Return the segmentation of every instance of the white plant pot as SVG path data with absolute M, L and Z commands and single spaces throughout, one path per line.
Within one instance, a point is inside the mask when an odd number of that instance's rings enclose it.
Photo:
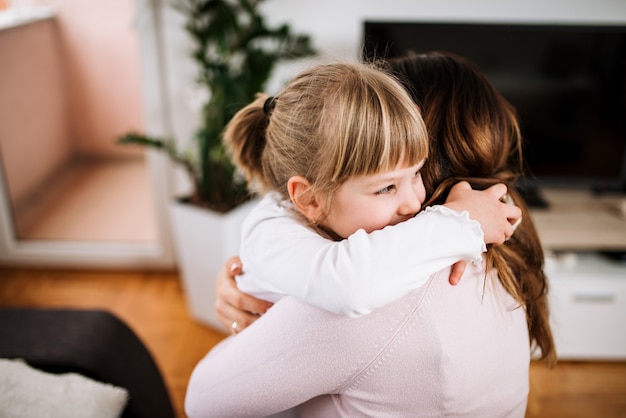
M 192 205 L 175 201 L 170 204 L 170 214 L 178 266 L 182 276 L 183 285 L 189 310 L 194 319 L 206 325 L 219 329 L 224 330 L 215 313 L 215 280 L 218 273 L 228 258 L 239 253 L 241 225 L 245 218 L 257 201 L 253 200 L 224 214 L 212 211 Z

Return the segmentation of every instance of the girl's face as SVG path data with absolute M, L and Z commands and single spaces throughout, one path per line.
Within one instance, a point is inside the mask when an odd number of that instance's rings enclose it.
M 340 237 L 345 238 L 360 229 L 370 232 L 405 221 L 418 213 L 425 199 L 425 189 L 420 172 L 423 162 L 412 166 L 399 165 L 391 171 L 352 178 L 343 183 L 334 193 L 329 213 L 319 225 L 328 230 L 332 231 Z

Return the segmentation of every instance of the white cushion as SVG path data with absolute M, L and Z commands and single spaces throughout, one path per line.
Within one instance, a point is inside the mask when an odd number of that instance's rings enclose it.
M 61 374 L 51 374 L 33 368 L 21 360 L 0 359 L 0 416 L 10 418 L 54 417 L 73 418 L 111 418 L 118 417 L 122 414 L 128 399 L 128 393 L 125 389 L 96 381 L 75 373 Z

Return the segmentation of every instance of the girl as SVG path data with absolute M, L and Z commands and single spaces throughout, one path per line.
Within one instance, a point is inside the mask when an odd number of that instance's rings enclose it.
M 426 196 L 420 170 L 428 153 L 428 140 L 423 121 L 409 95 L 393 77 L 370 65 L 340 63 L 315 67 L 299 75 L 275 98 L 262 96 L 239 112 L 227 126 L 224 139 L 236 162 L 251 183 L 267 194 L 242 225 L 241 256 L 247 273 L 237 278 L 240 289 L 272 302 L 288 294 L 330 311 L 355 317 L 365 314 L 396 299 L 424 283 L 431 274 L 459 260 L 480 260 L 486 244 L 500 243 L 513 232 L 508 219 L 519 217 L 519 210 L 497 201 L 507 190 L 500 185 L 485 192 L 473 191 L 463 184 L 456 187 L 443 205 L 431 207 L 417 217 Z M 288 274 L 288 266 L 295 266 L 303 275 Z M 238 324 L 234 321 L 230 328 L 236 333 Z

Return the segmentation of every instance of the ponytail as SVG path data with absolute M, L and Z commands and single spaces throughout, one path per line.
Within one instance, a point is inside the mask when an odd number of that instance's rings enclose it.
M 267 183 L 264 173 L 262 161 L 262 156 L 266 143 L 266 132 L 269 118 L 264 109 L 264 105 L 269 97 L 265 94 L 258 94 L 255 100 L 240 110 L 235 115 L 227 125 L 223 135 L 223 141 L 235 164 L 244 174 L 250 186 L 254 185 L 259 186 L 264 190 L 270 187 Z

